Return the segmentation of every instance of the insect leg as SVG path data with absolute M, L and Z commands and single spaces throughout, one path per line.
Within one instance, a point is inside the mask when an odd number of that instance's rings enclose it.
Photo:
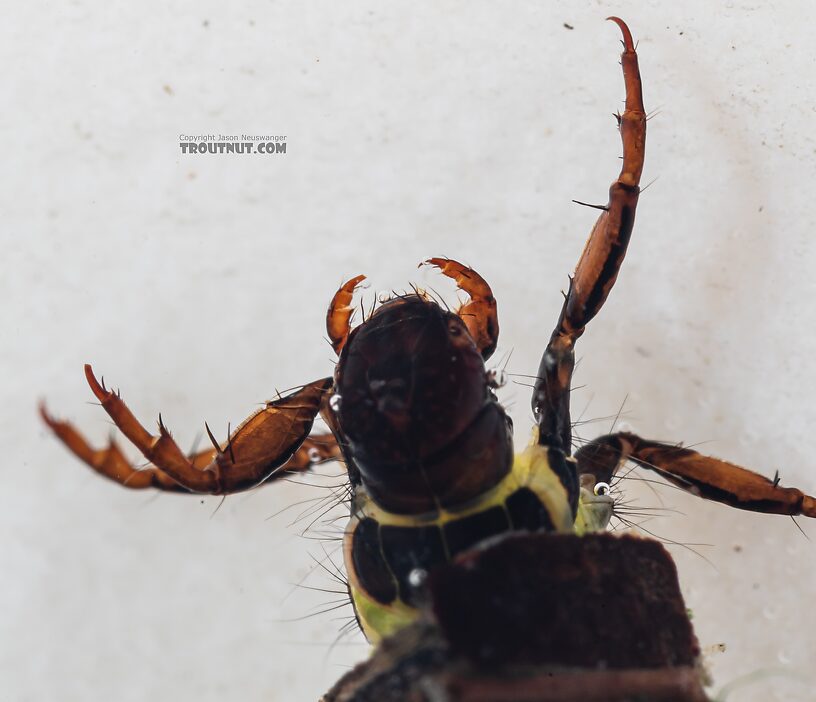
M 40 405 L 39 411 L 42 419 L 58 438 L 73 454 L 99 474 L 130 489 L 154 488 L 174 492 L 190 492 L 155 465 L 137 466 L 125 456 L 112 437 L 105 448 L 94 449 L 71 423 L 58 420 L 49 414 L 44 404 Z M 282 475 L 290 472 L 306 470 L 316 464 L 340 458 L 339 448 L 333 434 L 317 434 L 309 436 L 275 476 Z M 203 469 L 216 458 L 217 451 L 213 448 L 188 455 L 189 462 L 198 469 Z
M 621 58 L 626 94 L 625 109 L 622 115 L 617 115 L 623 146 L 623 165 L 617 180 L 610 187 L 608 204 L 594 225 L 569 285 L 560 316 L 541 361 L 531 405 L 539 427 L 539 443 L 558 447 L 568 454 L 571 450 L 571 429 L 569 407 L 571 380 L 574 364 L 574 344 L 583 333 L 588 322 L 598 313 L 612 288 L 625 255 L 634 222 L 645 151 L 646 117 L 642 97 L 642 89 L 637 56 L 630 31 L 621 19 L 610 17 L 622 30 L 624 49 Z
M 350 323 L 353 312 L 352 299 L 354 293 L 366 276 L 359 275 L 344 283 L 335 294 L 330 304 L 327 314 L 327 332 L 334 351 L 339 355 L 350 333 Z
M 135 469 L 113 442 L 105 449 L 94 450 L 70 424 L 54 420 L 42 409 L 43 418 L 72 452 L 98 472 L 126 486 L 135 488 L 154 487 L 166 490 L 186 490 L 203 493 L 226 494 L 251 488 L 270 478 L 282 468 L 298 469 L 340 454 L 335 442 L 321 441 L 316 437 L 301 450 L 326 392 L 331 386 L 331 379 L 323 379 L 305 386 L 297 392 L 269 403 L 242 423 L 223 444 L 218 444 L 210 434 L 214 448 L 186 457 L 159 419 L 159 436 L 153 436 L 141 425 L 118 395 L 110 391 L 97 381 L 90 367 L 86 365 L 85 373 L 92 390 L 116 425 L 152 465 L 142 470 Z
M 419 265 L 431 265 L 437 267 L 442 274 L 455 280 L 458 287 L 470 296 L 470 300 L 462 305 L 457 311 L 485 360 L 489 358 L 495 350 L 498 339 L 499 330 L 496 301 L 487 282 L 474 270 L 452 259 L 438 257 L 429 259 Z
M 105 448 L 95 450 L 76 429 L 68 422 L 58 420 L 49 414 L 44 404 L 41 404 L 39 410 L 41 417 L 46 424 L 70 451 L 98 473 L 126 487 L 133 489 L 156 488 L 167 491 L 186 491 L 180 485 L 164 472 L 152 465 L 139 469 L 128 460 L 112 437 Z M 194 465 L 199 462 L 201 453 L 188 457 Z M 205 463 L 209 463 L 209 455 L 215 453 L 212 449 L 204 453 Z
M 717 458 L 706 456 L 685 447 L 647 440 L 630 433 L 623 432 L 600 437 L 575 452 L 579 473 L 595 475 L 595 481 L 609 483 L 619 467 L 628 460 L 656 472 L 670 482 L 699 496 L 745 510 L 786 515 L 816 517 L 816 498 L 807 495 L 798 489 L 781 487 L 777 478 L 770 480 L 752 471 Z

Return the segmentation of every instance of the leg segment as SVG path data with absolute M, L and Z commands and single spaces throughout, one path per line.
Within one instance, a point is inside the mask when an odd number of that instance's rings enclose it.
M 558 447 L 569 454 L 571 450 L 571 429 L 569 409 L 571 378 L 574 365 L 574 344 L 583 333 L 588 322 L 598 313 L 612 288 L 625 255 L 634 222 L 645 150 L 646 116 L 643 106 L 641 81 L 634 44 L 628 28 L 622 20 L 612 17 L 622 31 L 624 48 L 621 58 L 626 92 L 625 112 L 618 117 L 623 146 L 623 165 L 618 178 L 610 188 L 609 201 L 592 230 L 569 286 L 557 325 L 542 358 L 532 402 L 533 411 L 539 426 L 539 443 Z
M 472 269 L 456 261 L 445 258 L 431 258 L 419 265 L 431 265 L 437 267 L 442 274 L 455 280 L 458 287 L 470 296 L 470 300 L 460 307 L 457 313 L 462 319 L 485 360 L 489 358 L 496 348 L 499 331 L 496 302 L 490 287 L 484 279 Z
M 127 459 L 113 439 L 110 439 L 107 447 L 102 449 L 93 449 L 84 438 L 70 423 L 58 420 L 49 415 L 43 403 L 38 411 L 46 424 L 72 453 L 98 473 L 126 487 L 133 489 L 156 488 L 167 491 L 185 492 L 185 489 L 164 472 L 152 465 L 140 469 L 136 467 Z M 194 465 L 200 463 L 202 454 L 196 454 L 188 458 Z M 215 453 L 214 448 L 204 453 L 205 465 L 210 462 L 208 457 Z
M 630 433 L 618 433 L 597 438 L 576 452 L 579 474 L 595 475 L 595 482 L 610 482 L 620 466 L 630 460 L 645 468 L 655 471 L 670 482 L 699 496 L 742 509 L 767 513 L 816 517 L 816 499 L 795 488 L 780 487 L 777 480 L 772 481 L 756 473 L 726 461 L 702 455 L 695 451 L 681 446 L 646 440 Z
M 165 491 L 189 493 L 189 491 L 174 480 L 166 473 L 152 464 L 140 467 L 128 460 L 112 437 L 105 448 L 95 450 L 69 422 L 57 420 L 48 413 L 45 406 L 41 405 L 39 410 L 42 419 L 69 450 L 87 465 L 101 475 L 130 489 L 156 488 Z M 273 474 L 272 478 L 284 475 L 289 472 L 306 470 L 315 464 L 341 459 L 340 450 L 332 434 L 317 434 L 308 437 L 281 469 Z M 213 447 L 187 456 L 189 461 L 196 469 L 203 469 L 217 458 L 217 452 Z
M 366 276 L 358 275 L 343 284 L 335 294 L 330 304 L 327 314 L 327 332 L 334 351 L 339 355 L 350 333 L 350 322 L 353 311 L 352 301 L 354 293 Z
M 298 472 L 307 470 L 315 465 L 332 461 L 342 461 L 343 457 L 335 436 L 331 433 L 321 433 L 308 436 L 290 459 L 272 477 L 290 472 Z
M 322 401 L 332 384 L 329 378 L 313 382 L 292 394 L 269 403 L 242 423 L 222 445 L 213 440 L 214 448 L 189 456 L 184 455 L 159 418 L 159 437 L 153 436 L 141 425 L 118 395 L 110 391 L 97 381 L 90 367 L 85 365 L 86 376 L 93 392 L 116 425 L 153 465 L 141 471 L 133 468 L 115 444 L 95 452 L 70 425 L 54 420 L 43 411 L 43 418 L 59 437 L 77 456 L 103 475 L 131 487 L 157 487 L 161 489 L 184 489 L 195 492 L 218 494 L 232 493 L 251 488 L 268 479 L 293 458 L 292 468 L 296 468 L 309 458 L 309 448 L 315 448 L 320 457 L 332 455 L 337 451 L 336 446 L 315 443 L 296 455 L 309 432 Z M 317 453 L 311 452 L 312 458 L 319 458 Z

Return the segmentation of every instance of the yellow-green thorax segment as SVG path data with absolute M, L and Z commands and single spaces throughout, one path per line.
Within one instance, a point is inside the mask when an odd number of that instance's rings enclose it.
M 598 493 L 597 487 L 602 484 L 596 486 L 594 476 L 589 474 L 579 476 L 581 486 L 575 524 L 575 534 L 580 535 L 588 533 L 606 531 L 614 511 L 614 499 L 608 493 L 604 494 Z
M 356 486 L 352 504 L 352 515 L 344 537 L 344 556 L 349 577 L 349 587 L 357 617 L 367 638 L 374 643 L 412 622 L 416 618 L 418 586 L 430 568 L 448 561 L 459 552 L 471 548 L 486 538 L 514 530 L 537 530 L 564 533 L 574 532 L 577 517 L 580 513 L 581 533 L 598 524 L 596 508 L 583 509 L 579 504 L 579 489 L 575 462 L 556 449 L 538 445 L 535 436 L 533 442 L 520 454 L 516 455 L 511 471 L 493 487 L 474 499 L 455 507 L 416 515 L 395 514 L 387 511 L 373 501 L 363 486 Z

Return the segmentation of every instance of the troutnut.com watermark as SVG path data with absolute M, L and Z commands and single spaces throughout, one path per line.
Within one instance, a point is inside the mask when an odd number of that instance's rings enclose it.
M 243 134 L 239 135 L 207 134 L 190 135 L 182 133 L 179 136 L 179 145 L 183 154 L 278 154 L 286 154 L 287 140 L 286 135 L 271 135 Z

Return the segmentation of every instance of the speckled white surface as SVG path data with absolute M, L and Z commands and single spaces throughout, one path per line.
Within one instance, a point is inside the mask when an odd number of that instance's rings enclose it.
M 647 106 L 660 112 L 650 125 L 645 183 L 660 177 L 643 196 L 627 263 L 608 304 L 580 344 L 575 406 L 587 418 L 613 415 L 626 397 L 626 421 L 645 436 L 688 442 L 816 493 L 816 462 L 813 458 L 816 261 L 813 7 L 803 4 L 637 2 L 465 3 L 245 3 L 207 3 L 17 4 L 0 25 L 3 154 L 1 196 L 3 273 L 0 285 L 3 487 L 0 493 L 0 698 L 7 700 L 260 702 L 315 699 L 348 665 L 367 655 L 357 636 L 331 646 L 349 608 L 286 624 L 339 596 L 291 588 L 322 557 L 320 543 L 299 537 L 312 518 L 290 525 L 299 509 L 268 519 L 289 504 L 324 494 L 304 485 L 284 485 L 229 499 L 216 514 L 217 500 L 130 493 L 95 477 L 66 454 L 35 418 L 38 397 L 100 442 L 110 428 L 84 383 L 81 364 L 91 360 L 146 422 L 161 413 L 182 443 L 191 442 L 206 420 L 222 431 L 280 388 L 321 377 L 333 367 L 322 324 L 326 305 L 341 278 L 365 271 L 375 291 L 426 282 L 453 295 L 452 287 L 414 266 L 429 255 L 449 255 L 469 262 L 491 282 L 500 302 L 501 354 L 513 349 L 509 371 L 533 373 L 594 214 L 569 200 L 604 201 L 620 146 L 611 116 L 622 100 L 617 29 L 601 20 L 614 12 L 628 20 L 639 43 Z M 776 672 L 734 692 L 729 702 L 814 700 L 816 549 L 787 518 L 756 516 L 697 501 L 669 488 L 635 490 L 641 504 L 681 510 L 644 525 L 665 538 L 711 546 L 672 549 L 702 645 L 727 644 L 711 661 L 716 686 L 768 667 Z M 289 153 L 280 156 L 181 156 L 177 134 L 221 131 L 286 133 Z M 505 389 L 522 444 L 530 421 L 527 387 Z M 608 430 L 606 420 L 581 428 L 585 436 Z M 333 587 L 319 569 L 305 583 Z

